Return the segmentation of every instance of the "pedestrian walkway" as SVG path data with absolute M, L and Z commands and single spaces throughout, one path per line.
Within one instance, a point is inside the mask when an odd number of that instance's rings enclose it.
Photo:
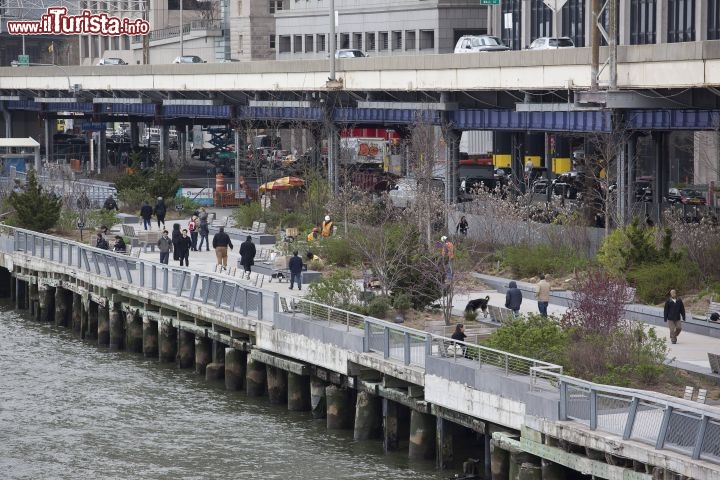
M 707 352 L 720 353 L 720 338 L 716 338 L 684 331 L 680 336 L 677 344 L 671 344 L 668 340 L 668 363 L 682 368 L 707 374 L 711 373 Z M 470 299 L 490 297 L 489 305 L 500 307 L 505 306 L 505 293 L 490 288 L 482 290 L 468 291 L 456 294 L 453 299 L 453 314 L 462 322 L 465 305 Z M 216 259 L 214 251 L 211 246 L 209 251 L 190 252 L 189 264 L 191 270 L 212 273 L 216 273 Z M 308 290 L 290 290 L 288 281 L 280 282 L 267 277 L 263 278 L 261 289 L 276 292 L 284 296 L 302 297 Z M 234 270 L 238 262 L 240 243 L 245 239 L 233 238 L 234 249 L 229 252 L 228 265 L 233 267 L 230 272 L 235 271 L 234 279 L 247 284 L 249 280 L 241 279 L 241 269 Z M 538 313 L 537 302 L 528 291 L 523 291 L 523 300 L 520 310 L 521 314 Z M 567 310 L 566 306 L 550 303 L 548 310 L 549 315 L 560 316 Z M 159 261 L 159 252 L 141 251 L 139 258 L 144 260 Z M 217 219 L 232 215 L 233 209 L 213 208 L 207 210 L 216 213 Z M 187 218 L 166 221 L 166 228 L 171 232 L 173 223 L 179 223 L 185 229 L 189 219 L 189 213 Z M 668 327 L 655 325 L 656 333 L 662 338 L 669 338 Z M 133 225 L 138 232 L 143 230 L 142 221 Z M 170 265 L 179 266 L 179 262 L 173 260 L 170 256 Z M 252 284 L 257 274 L 252 273 L 250 283 Z M 120 231 L 120 225 L 114 225 L 113 230 Z M 484 324 L 482 315 L 478 315 L 478 321 Z M 258 245 L 258 255 L 261 248 L 273 248 Z M 153 223 L 152 228 L 157 230 L 157 224 Z M 209 240 L 212 244 L 212 233 Z M 524 288 L 530 288 L 525 283 Z M 507 285 L 508 280 L 502 285 Z

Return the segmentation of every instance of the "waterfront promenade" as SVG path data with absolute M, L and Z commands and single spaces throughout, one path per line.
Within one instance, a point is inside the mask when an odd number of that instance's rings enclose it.
M 680 336 L 677 344 L 668 344 L 668 363 L 679 367 L 702 373 L 711 373 L 707 353 L 720 353 L 720 338 L 697 334 L 685 331 Z M 505 293 L 489 287 L 481 290 L 463 291 L 453 297 L 453 314 L 458 317 L 458 321 L 463 322 L 463 310 L 469 299 L 490 296 L 490 306 L 504 307 Z M 190 252 L 189 264 L 191 270 L 209 273 L 216 272 L 216 259 L 214 251 L 211 246 L 209 251 Z M 301 291 L 289 289 L 289 281 L 279 281 L 266 276 L 257 283 L 257 287 L 269 291 L 276 292 L 283 296 L 303 296 L 307 291 L 307 284 Z M 524 297 L 521 307 L 521 313 L 538 313 L 537 301 L 524 290 Z M 236 267 L 239 257 L 240 244 L 245 238 L 231 237 L 235 248 L 229 252 L 228 266 Z M 145 260 L 159 261 L 159 254 L 156 248 L 155 251 L 142 251 L 138 257 Z M 547 313 L 560 316 L 568 307 L 551 302 Z M 218 220 L 232 214 L 233 209 L 210 208 L 209 211 L 215 213 Z M 242 283 L 254 285 L 257 274 L 253 272 L 250 280 L 241 279 L 241 268 L 235 272 L 234 278 Z M 183 218 L 176 220 L 167 220 L 166 229 L 171 232 L 173 223 L 180 223 L 182 229 L 186 227 L 189 218 Z M 661 338 L 669 338 L 668 328 L 663 325 L 653 325 Z M 131 224 L 137 232 L 143 230 L 142 222 Z M 271 245 L 256 245 L 259 255 L 261 250 L 274 247 Z M 113 232 L 120 232 L 120 223 L 112 227 Z M 172 260 L 171 254 L 170 265 L 178 267 L 178 262 Z M 152 228 L 157 232 L 157 223 L 153 222 Z M 519 282 L 521 288 L 530 286 Z M 506 279 L 505 286 L 512 279 Z M 212 233 L 210 233 L 210 243 L 212 243 Z M 484 320 L 480 314 L 479 321 Z M 300 255 L 304 253 L 301 248 Z

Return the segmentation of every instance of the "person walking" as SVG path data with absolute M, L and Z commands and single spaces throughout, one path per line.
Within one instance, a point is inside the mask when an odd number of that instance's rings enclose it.
M 217 234 L 214 235 L 212 243 L 216 256 L 217 264 L 221 271 L 225 270 L 227 269 L 228 249 L 233 250 L 233 245 L 229 236 L 224 230 L 224 226 L 220 226 Z
M 506 294 L 506 298 L 505 307 L 513 311 L 514 315 L 518 315 L 523 298 L 521 290 L 517 287 L 517 283 L 514 281 L 509 281 L 509 287 Z
M 456 227 L 456 233 L 459 233 L 465 236 L 467 236 L 468 229 L 469 225 L 467 220 L 465 216 L 463 215 L 458 223 Z
M 683 302 L 677 295 L 676 289 L 672 289 L 669 293 L 670 295 L 666 301 L 664 307 L 664 321 L 668 324 L 671 342 L 673 344 L 677 344 L 677 338 L 682 330 L 681 321 L 686 321 L 686 314 Z
M 290 285 L 289 289 L 293 291 L 294 283 L 297 282 L 298 290 L 301 290 L 302 282 L 302 276 L 303 262 L 301 256 L 300 258 L 296 249 L 290 259 L 288 265 L 290 273 Z
M 188 235 L 187 229 L 183 229 L 180 237 L 175 245 L 175 255 L 178 259 L 180 263 L 180 266 L 184 266 L 189 267 L 189 254 L 191 247 L 191 239 Z
M 179 245 L 182 235 L 179 223 L 173 223 L 173 229 L 171 235 L 171 240 L 173 244 L 173 260 L 179 260 Z
M 200 245 L 197 247 L 201 252 L 202 248 L 204 242 L 207 250 L 205 251 L 209 251 L 209 232 L 208 215 L 204 207 L 202 207 L 198 216 L 199 231 L 200 239 Z
M 198 217 L 194 214 L 189 221 L 187 229 L 190 235 L 191 243 L 191 251 L 197 251 L 198 227 Z
M 158 228 L 161 228 L 161 222 L 163 230 L 165 227 L 165 217 L 167 212 L 167 208 L 163 199 L 163 197 L 158 197 L 156 204 L 154 208 L 154 212 L 157 220 Z
M 117 203 L 112 195 L 109 195 L 105 200 L 103 205 L 104 209 L 110 211 L 115 210 L 119 210 Z
M 159 250 L 160 256 L 160 263 L 165 264 L 169 264 L 169 255 L 173 248 L 173 244 L 171 240 L 168 235 L 168 230 L 163 230 L 161 238 L 158 240 L 157 245 Z
M 451 281 L 453 276 L 453 262 L 455 253 L 455 249 L 454 245 L 451 240 L 449 240 L 447 236 L 442 236 L 440 240 L 442 244 L 441 251 L 442 260 L 446 270 L 446 276 L 448 281 Z
M 254 263 L 254 259 L 256 255 L 256 247 L 252 242 L 252 238 L 249 234 L 245 241 L 241 244 L 239 252 L 240 256 L 240 261 L 249 279 L 251 268 Z
M 140 215 L 143 220 L 144 231 L 151 229 L 151 218 L 153 213 L 153 209 L 147 201 L 143 201 L 143 205 L 141 207 L 140 211 Z
M 550 285 L 547 281 L 545 275 L 541 273 L 540 280 L 536 287 L 536 297 L 538 304 L 538 309 L 542 317 L 547 317 L 547 309 L 549 304 L 550 296 Z

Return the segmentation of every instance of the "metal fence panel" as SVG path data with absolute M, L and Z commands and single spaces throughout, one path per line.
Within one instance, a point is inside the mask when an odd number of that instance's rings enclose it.
M 567 385 L 567 402 L 566 411 L 567 417 L 588 425 L 590 424 L 590 390 L 585 388 L 580 387 L 573 385 Z
M 697 439 L 701 422 L 701 416 L 677 410 L 673 410 L 670 419 L 665 440 L 665 447 L 674 450 L 680 451 L 686 454 L 691 455 Z
M 630 404 L 632 403 L 632 398 L 614 396 L 602 394 L 597 394 L 597 428 L 601 430 L 617 434 L 618 435 L 623 435 L 628 416 Z
M 700 452 L 700 458 L 711 461 L 716 463 L 720 463 L 720 420 L 710 420 L 707 424 Z

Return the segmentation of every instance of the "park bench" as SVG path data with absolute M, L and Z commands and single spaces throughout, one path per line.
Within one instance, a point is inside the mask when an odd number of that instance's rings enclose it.
M 708 309 L 705 318 L 706 321 L 711 321 L 710 318 L 713 313 L 720 313 L 720 302 L 718 302 L 714 301 L 714 297 L 711 297 Z M 712 322 L 715 323 L 717 322 Z

